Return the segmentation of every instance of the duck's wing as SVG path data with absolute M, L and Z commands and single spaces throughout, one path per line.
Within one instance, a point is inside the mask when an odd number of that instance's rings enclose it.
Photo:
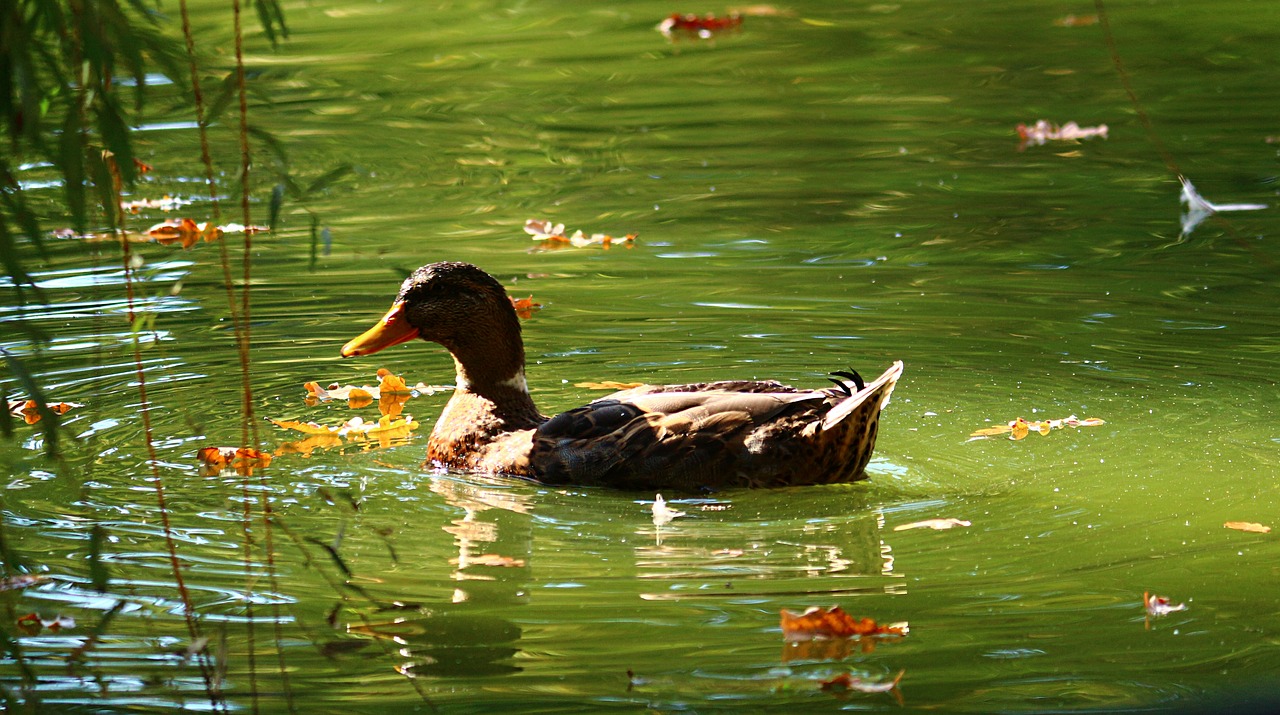
M 540 480 L 551 483 L 601 483 L 624 487 L 639 474 L 647 485 L 687 484 L 702 471 L 717 472 L 740 456 L 743 440 L 751 430 L 800 402 L 820 403 L 830 398 L 826 391 L 757 392 L 726 390 L 667 391 L 661 388 L 646 393 L 640 387 L 555 416 L 535 430 L 533 461 Z

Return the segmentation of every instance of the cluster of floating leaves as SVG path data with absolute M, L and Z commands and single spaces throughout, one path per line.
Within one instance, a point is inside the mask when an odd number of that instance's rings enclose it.
M 595 233 L 588 236 L 581 229 L 567 235 L 564 224 L 556 224 L 550 221 L 537 219 L 528 219 L 523 229 L 532 236 L 534 240 L 543 242 L 542 248 L 552 248 L 570 246 L 579 248 L 597 246 L 607 249 L 616 243 L 631 247 L 638 234 L 631 233 L 617 239 L 609 234 Z
M 799 614 L 785 609 L 780 610 L 782 632 L 785 642 L 783 660 L 842 659 L 848 655 L 853 644 L 859 644 L 864 653 L 873 651 L 876 643 L 888 639 L 902 639 L 910 630 L 907 622 L 883 624 L 869 617 L 854 617 L 838 606 L 827 608 L 813 606 Z M 900 670 L 894 678 L 882 681 L 873 680 L 848 672 L 840 673 L 820 683 L 821 690 L 838 695 L 854 692 L 871 693 L 889 693 L 902 705 L 902 695 L 898 687 L 905 672 Z
M 405 403 L 413 398 L 453 390 L 453 386 L 417 384 L 410 387 L 404 379 L 385 369 L 380 369 L 377 374 L 380 384 L 357 386 L 332 383 L 326 388 L 313 381 L 304 384 L 307 394 L 304 400 L 306 405 L 313 406 L 332 401 L 346 401 L 349 408 L 360 409 L 377 403 L 381 414 L 377 420 L 369 420 L 357 415 L 338 424 L 328 425 L 313 421 L 268 418 L 275 426 L 305 435 L 303 439 L 280 444 L 272 453 L 249 448 L 219 447 L 205 447 L 196 452 L 204 475 L 214 475 L 229 469 L 244 475 L 252 474 L 254 469 L 269 466 L 273 458 L 288 455 L 308 456 L 315 450 L 357 443 L 369 448 L 387 448 L 410 437 L 420 426 L 411 416 L 403 413 Z
M 217 226 L 211 222 L 198 222 L 191 218 L 174 218 L 155 224 L 143 232 L 127 231 L 110 231 L 79 234 L 72 229 L 66 228 L 54 231 L 54 236 L 58 238 L 96 241 L 113 240 L 126 240 L 132 242 L 154 242 L 163 245 L 180 244 L 185 248 L 190 248 L 201 242 L 210 242 L 218 240 L 226 234 L 254 233 L 270 231 L 270 227 L 232 223 Z M 123 212 L 136 215 L 146 211 L 156 210 L 168 213 L 192 204 L 192 200 L 166 195 L 159 199 L 141 198 L 121 202 L 120 207 Z M 145 174 L 153 171 L 153 167 L 135 159 L 139 172 Z
M 1010 439 L 1015 440 L 1023 439 L 1033 432 L 1043 435 L 1048 435 L 1051 431 L 1068 427 L 1074 428 L 1099 426 L 1105 424 L 1104 420 L 1096 418 L 1089 418 L 1081 419 L 1073 415 L 1066 418 L 1037 421 L 1029 421 L 1020 417 L 1006 424 L 976 430 L 970 434 L 970 439 L 984 438 L 999 435 L 1008 434 Z
M 1078 141 L 1091 138 L 1100 137 L 1104 139 L 1108 137 L 1108 127 L 1104 124 L 1092 127 L 1081 127 L 1074 120 L 1060 126 L 1045 120 L 1038 120 L 1033 125 L 1017 124 L 1016 131 L 1021 141 L 1020 150 L 1030 146 L 1041 146 L 1050 141 Z
M 192 203 L 190 200 L 166 195 L 160 199 L 139 199 L 121 203 L 121 209 L 128 213 L 137 214 L 144 210 L 159 210 L 165 212 L 170 212 Z
M 854 617 L 837 605 L 829 608 L 813 606 L 800 613 L 784 609 L 780 610 L 781 628 L 784 640 L 783 660 L 841 660 L 847 658 L 855 644 L 865 653 L 871 652 L 878 642 L 888 639 L 902 639 L 910 630 L 907 622 L 880 623 L 870 617 Z M 904 673 L 900 672 L 889 681 L 873 681 L 851 673 L 843 673 L 821 683 L 821 689 L 838 695 L 855 691 L 867 693 L 890 693 L 901 702 L 898 685 Z M 687 514 L 670 506 L 661 494 L 656 494 L 650 508 L 654 525 L 660 527 Z M 722 549 L 712 554 L 718 557 L 734 557 L 743 555 L 740 549 Z M 628 671 L 630 687 L 645 684 L 645 680 Z
M 724 15 L 719 16 L 713 13 L 701 15 L 694 13 L 673 13 L 661 21 L 655 28 L 672 42 L 682 38 L 698 40 L 709 40 L 719 35 L 737 31 L 741 28 L 744 18 L 748 16 L 761 17 L 784 17 L 793 15 L 792 11 L 767 4 L 761 4 L 729 9 Z M 812 24 L 823 24 L 818 21 L 805 20 Z
M 378 369 L 379 385 L 373 386 L 332 385 L 323 389 L 316 381 L 303 384 L 308 393 L 305 401 L 309 406 L 335 400 L 346 400 L 350 408 L 358 409 L 371 405 L 376 399 L 381 417 L 376 421 L 368 421 L 359 415 L 336 425 L 325 425 L 315 422 L 271 419 L 272 424 L 308 435 L 304 440 L 283 445 L 276 451 L 309 455 L 314 449 L 337 446 L 343 443 L 359 443 L 386 448 L 409 437 L 420 426 L 411 416 L 403 413 L 405 403 L 416 397 L 452 390 L 451 386 L 427 385 L 420 382 L 410 387 L 404 379 L 385 369 Z
M 42 417 L 39 404 L 34 400 L 8 400 L 7 405 L 8 411 L 12 416 L 20 418 L 27 424 L 34 424 L 40 421 Z M 83 407 L 83 404 L 71 402 L 59 402 L 57 403 L 46 403 L 45 407 L 52 412 L 60 415 L 76 408 Z
M 303 387 L 308 393 L 305 399 L 306 405 L 311 406 L 334 400 L 347 400 L 349 408 L 356 409 L 368 406 L 377 400 L 383 415 L 397 416 L 400 411 L 396 408 L 414 397 L 436 394 L 442 392 L 452 391 L 455 387 L 446 385 L 429 385 L 419 382 L 412 387 L 408 386 L 404 379 L 383 368 L 376 371 L 380 383 L 376 386 L 364 385 L 359 387 L 332 383 L 327 387 L 322 387 L 315 381 L 304 383 Z
M 246 476 L 252 475 L 255 469 L 264 468 L 270 465 L 274 455 L 253 448 L 219 447 L 210 446 L 199 449 L 196 456 L 201 465 L 202 475 L 209 476 L 215 475 L 229 469 Z

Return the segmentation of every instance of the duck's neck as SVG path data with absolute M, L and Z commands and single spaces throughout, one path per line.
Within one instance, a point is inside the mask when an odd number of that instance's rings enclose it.
M 484 422 L 500 424 L 504 432 L 536 427 L 546 419 L 537 409 L 528 392 L 524 369 L 524 351 L 517 327 L 514 333 L 479 331 L 458 337 L 448 346 L 455 362 L 457 391 L 452 401 L 467 401 L 467 412 Z

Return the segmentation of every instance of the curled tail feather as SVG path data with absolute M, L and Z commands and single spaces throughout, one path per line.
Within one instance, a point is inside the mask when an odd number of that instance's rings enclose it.
M 829 411 L 822 421 L 822 429 L 826 431 L 836 426 L 861 406 L 869 399 L 874 399 L 880 401 L 876 408 L 877 412 L 888 404 L 892 392 L 903 371 L 903 361 L 895 361 L 893 365 L 880 376 L 870 383 L 861 388 L 855 393 L 838 404 Z

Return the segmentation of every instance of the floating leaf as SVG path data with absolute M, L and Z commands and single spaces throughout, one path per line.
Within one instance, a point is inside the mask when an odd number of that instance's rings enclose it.
M 667 506 L 665 500 L 661 494 L 656 494 L 652 508 L 653 522 L 655 526 L 661 526 L 671 522 L 676 518 L 684 516 L 685 512 L 672 509 Z
M 656 28 L 669 39 L 675 39 L 680 35 L 702 39 L 711 39 L 715 34 L 737 29 L 741 26 L 742 16 L 734 11 L 723 17 L 718 17 L 713 14 L 709 14 L 702 16 L 690 13 L 685 14 L 675 13 L 663 20 Z
M 565 235 L 565 228 L 563 224 L 554 224 L 550 221 L 534 219 L 530 219 L 525 222 L 524 230 L 532 236 L 534 240 L 543 241 L 546 248 L 554 247 L 571 246 L 580 248 L 598 245 L 602 248 L 609 249 L 613 243 L 621 243 L 630 248 L 638 234 L 628 234 L 621 238 L 615 238 L 607 234 L 595 233 L 588 237 L 583 231 L 579 230 L 570 235 Z
M 1082 27 L 1096 25 L 1099 21 L 1099 17 L 1097 14 L 1079 15 L 1070 14 L 1054 20 L 1053 25 L 1060 27 Z
M 204 447 L 197 451 L 196 458 L 203 466 L 202 473 L 206 476 L 216 475 L 225 469 L 230 468 L 243 475 L 251 475 L 254 469 L 269 466 L 272 459 L 272 455 L 253 448 L 217 447 Z
M 344 438 L 349 442 L 364 442 L 376 439 L 383 448 L 391 446 L 393 440 L 406 438 L 420 425 L 407 415 L 400 419 L 385 416 L 376 422 L 366 422 L 361 416 L 356 416 L 339 426 L 330 427 L 311 422 L 304 422 L 270 419 L 272 423 L 283 428 L 302 432 L 311 436 L 305 441 L 286 444 L 277 450 L 276 454 L 295 453 L 310 454 L 315 448 L 335 446 Z
M 915 529 L 924 529 L 945 530 L 957 527 L 967 527 L 972 525 L 970 521 L 953 518 L 941 518 L 925 520 L 899 525 L 894 527 L 894 531 L 899 531 Z
M 338 435 L 340 428 L 336 427 L 327 427 L 314 422 L 306 422 L 283 420 L 277 420 L 269 417 L 269 421 L 280 427 L 297 431 L 310 435 Z
M 47 629 L 50 633 L 57 633 L 64 629 L 74 628 L 76 624 L 74 618 L 60 615 L 55 616 L 49 619 L 44 618 L 35 613 L 30 613 L 17 618 L 15 624 L 20 631 L 29 636 L 34 636 Z
M 784 608 L 781 612 L 781 625 L 784 637 L 787 641 L 803 641 L 826 638 L 840 638 L 894 636 L 903 636 L 910 630 L 906 622 L 882 625 L 870 618 L 854 618 L 837 606 L 827 609 L 812 606 L 799 615 Z
M 39 403 L 34 400 L 13 400 L 7 402 L 8 412 L 16 417 L 20 417 L 28 424 L 34 424 L 40 421 L 42 417 Z M 76 408 L 83 407 L 83 404 L 70 402 L 60 402 L 58 403 L 47 403 L 43 406 L 53 413 L 60 415 Z
M 879 682 L 866 680 L 848 673 L 844 673 L 821 683 L 821 690 L 831 692 L 841 692 L 856 691 L 866 693 L 892 693 L 900 698 L 898 694 L 898 686 L 906 671 L 902 669 L 892 680 Z
M 235 223 L 217 226 L 207 222 L 198 223 L 188 217 L 181 219 L 170 219 L 150 227 L 146 232 L 146 237 L 163 245 L 181 243 L 184 248 L 190 248 L 200 241 L 213 242 L 228 233 L 246 233 L 250 234 L 269 231 L 269 227 L 257 226 L 247 226 Z
M 529 297 L 520 299 L 510 298 L 512 304 L 519 318 L 523 319 L 527 319 L 531 318 L 533 313 L 541 309 L 543 305 L 533 300 L 531 294 Z
M 575 387 L 596 390 L 623 390 L 641 386 L 645 384 L 641 382 L 622 382 L 607 380 L 598 382 L 583 382 L 575 383 Z
M 0 591 L 5 591 L 25 588 L 47 580 L 48 577 L 36 574 L 17 574 L 0 580 Z
M 19 617 L 15 621 L 15 625 L 18 630 L 28 636 L 34 636 L 40 633 L 43 628 L 40 617 L 35 613 L 29 613 Z
M 1270 533 L 1271 527 L 1259 523 L 1238 521 L 1229 521 L 1224 524 L 1225 528 L 1247 532 L 1260 533 Z
M 1143 599 L 1145 609 L 1148 615 L 1157 617 L 1167 615 L 1167 614 L 1188 609 L 1185 603 L 1172 604 L 1170 598 L 1156 595 L 1148 592 L 1144 592 Z
M 136 214 L 145 209 L 157 209 L 164 212 L 174 211 L 183 206 L 190 205 L 192 201 L 166 195 L 160 199 L 140 199 L 121 203 L 121 209 L 126 212 Z
M 1020 151 L 1028 146 L 1038 146 L 1043 145 L 1049 141 L 1077 141 L 1095 137 L 1108 138 L 1108 127 L 1104 124 L 1093 127 L 1081 127 L 1075 122 L 1069 122 L 1060 126 L 1044 120 L 1039 120 L 1032 125 L 1017 124 L 1016 131 L 1021 141 L 1019 147 Z
M 511 567 L 520 568 L 525 566 L 525 560 L 504 556 L 497 554 L 483 554 L 474 556 L 468 556 L 464 558 L 449 559 L 451 564 L 457 565 L 461 568 L 473 566 Z
M 208 242 L 216 240 L 222 236 L 222 230 L 208 222 L 198 223 L 188 217 L 181 219 L 171 219 L 152 226 L 146 232 L 148 236 L 163 245 L 180 242 L 184 248 L 190 248 L 202 239 Z
M 366 385 L 359 387 L 348 385 L 342 386 L 335 382 L 325 388 L 315 381 L 304 383 L 303 388 L 307 390 L 306 404 L 311 406 L 332 400 L 347 400 L 351 408 L 359 408 L 371 404 L 373 400 L 380 400 L 389 395 L 403 398 L 401 403 L 412 397 L 434 394 L 438 392 L 454 390 L 453 386 L 427 385 L 420 382 L 408 388 L 405 380 L 384 369 L 379 369 L 378 374 L 380 381 L 377 387 Z
M 1089 418 L 1081 419 L 1072 414 L 1066 418 L 1037 421 L 1029 421 L 1020 417 L 1006 424 L 975 430 L 968 436 L 972 439 L 983 438 L 1006 434 L 1013 440 L 1021 440 L 1033 431 L 1042 435 L 1048 435 L 1051 431 L 1068 427 L 1074 428 L 1081 427 L 1092 427 L 1106 424 L 1104 420 L 1096 418 Z
M 394 394 L 402 394 L 409 395 L 411 392 L 403 378 L 395 375 L 385 368 L 380 368 L 376 373 L 380 380 L 379 389 L 381 395 Z

